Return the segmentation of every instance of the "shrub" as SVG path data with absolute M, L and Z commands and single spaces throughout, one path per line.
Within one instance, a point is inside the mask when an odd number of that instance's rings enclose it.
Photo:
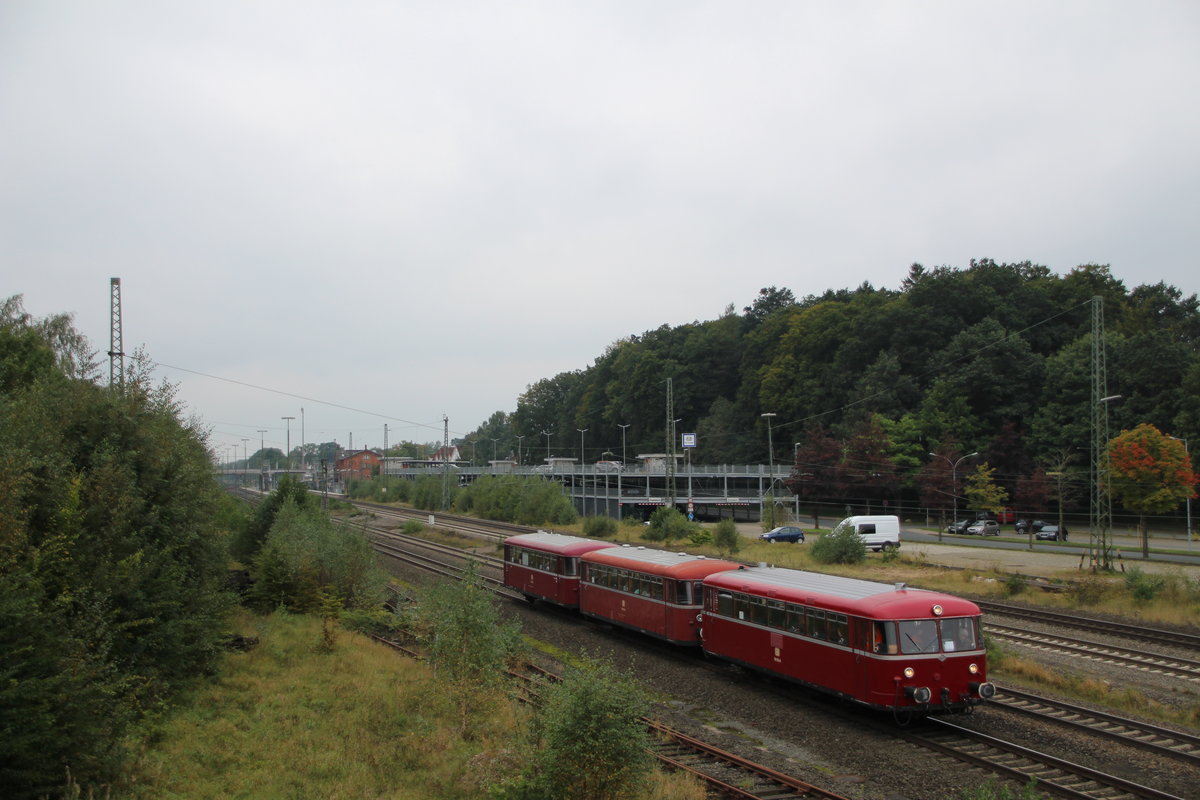
M 584 519 L 582 528 L 584 535 L 597 538 L 604 538 L 614 535 L 617 531 L 618 527 L 616 522 L 613 518 L 606 516 L 593 516 Z
M 649 708 L 648 700 L 631 676 L 616 673 L 611 667 L 593 663 L 569 669 L 560 684 L 546 684 L 541 691 L 545 701 L 536 717 L 530 744 L 533 751 L 522 774 L 492 789 L 493 797 L 509 800 L 602 800 L 637 797 L 643 788 L 653 764 L 648 748 L 648 733 L 639 719 Z
M 688 535 L 689 542 L 695 546 L 702 546 L 712 543 L 713 537 L 711 532 L 697 525 Z
M 717 548 L 722 551 L 731 554 L 738 552 L 741 544 L 741 537 L 732 519 L 721 519 L 715 527 L 713 541 Z
M 1130 568 L 1124 577 L 1126 587 L 1135 600 L 1142 602 L 1152 601 L 1165 584 L 1164 577 L 1145 573 L 1137 566 Z
M 408 519 L 404 524 L 401 530 L 402 534 L 413 535 L 418 534 L 423 532 L 425 528 L 425 524 L 416 519 Z
M 650 519 L 650 524 L 643 537 L 648 540 L 668 544 L 674 540 L 683 538 L 688 535 L 692 526 L 683 514 L 673 507 L 661 506 L 654 511 Z
M 829 564 L 856 564 L 864 561 L 866 557 L 866 545 L 860 536 L 848 526 L 834 532 L 822 535 L 813 544 L 810 550 L 812 557 L 820 563 Z
M 366 608 L 380 605 L 387 579 L 368 540 L 361 532 L 344 525 L 335 525 L 322 512 L 301 508 L 288 499 L 280 510 L 263 546 L 252 562 L 251 572 L 255 582 L 250 594 L 252 601 L 261 608 L 270 609 L 281 605 L 295 611 L 314 612 L 320 610 L 323 592 L 335 594 L 346 608 Z

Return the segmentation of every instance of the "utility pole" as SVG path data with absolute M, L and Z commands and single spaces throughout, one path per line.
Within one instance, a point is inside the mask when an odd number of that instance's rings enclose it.
M 1111 507 L 1110 480 L 1111 462 L 1108 450 L 1108 402 L 1118 399 L 1119 395 L 1107 396 L 1105 352 L 1105 329 L 1102 297 L 1095 295 L 1092 299 L 1091 396 L 1091 433 L 1092 439 L 1089 555 L 1092 569 L 1113 570 L 1113 558 L 1111 536 L 1112 514 Z
M 580 434 L 580 473 L 581 507 L 586 518 L 587 507 L 586 498 L 586 470 L 584 452 L 584 435 L 589 429 L 576 429 Z
M 449 458 L 448 415 L 443 414 L 444 429 L 443 436 L 443 494 L 441 508 L 444 510 L 449 507 L 449 471 L 450 467 Z
M 265 458 L 265 438 L 266 429 L 258 429 L 260 436 L 260 466 L 259 489 L 265 492 L 267 488 L 267 484 L 265 478 L 265 474 L 267 470 L 267 464 Z
M 617 508 L 618 512 L 618 520 L 622 520 L 622 513 L 623 505 L 622 500 L 623 496 L 622 487 L 622 476 L 626 462 L 626 430 L 631 424 L 617 424 L 621 428 L 622 438 L 622 457 L 621 466 L 618 472 L 617 490 L 618 498 Z

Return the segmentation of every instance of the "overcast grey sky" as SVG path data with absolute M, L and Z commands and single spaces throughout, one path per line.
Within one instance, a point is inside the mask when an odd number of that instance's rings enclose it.
M 454 435 L 470 431 L 496 410 L 512 411 L 528 383 L 587 365 L 621 337 L 743 308 L 766 286 L 788 287 L 799 297 L 863 283 L 897 288 L 911 264 L 965 266 L 971 258 L 1038 262 L 1061 274 L 1082 263 L 1107 263 L 1128 287 L 1165 280 L 1190 295 L 1200 290 L 1200 3 L 1181 2 L 669 2 L 652 0 L 592 2 L 86 2 L 5 0 L 0 9 L 0 294 L 24 294 L 26 309 L 37 316 L 69 311 L 99 351 L 109 349 L 109 276 L 122 278 L 125 351 L 144 346 L 190 409 L 213 428 L 213 444 L 284 445 L 284 416 L 305 414 L 305 439 L 381 446 L 386 422 L 391 440 L 439 440 L 443 413 Z

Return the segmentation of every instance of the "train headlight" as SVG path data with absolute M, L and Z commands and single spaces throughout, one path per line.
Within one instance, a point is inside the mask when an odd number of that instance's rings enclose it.
M 976 663 L 971 663 L 968 667 L 968 671 L 973 675 L 978 673 L 978 667 Z
M 915 670 L 911 667 L 906 667 L 903 672 L 905 679 L 912 679 L 915 674 Z
M 943 608 L 940 604 L 936 604 L 932 606 L 932 613 L 936 616 L 941 616 L 943 613 Z

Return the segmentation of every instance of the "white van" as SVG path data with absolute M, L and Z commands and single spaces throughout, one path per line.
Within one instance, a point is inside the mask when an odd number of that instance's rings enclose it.
M 860 535 L 867 547 L 876 551 L 893 549 L 900 547 L 900 529 L 898 517 L 894 515 L 879 515 L 871 516 L 861 515 L 844 518 L 834 529 L 832 533 L 836 533 L 848 527 Z

